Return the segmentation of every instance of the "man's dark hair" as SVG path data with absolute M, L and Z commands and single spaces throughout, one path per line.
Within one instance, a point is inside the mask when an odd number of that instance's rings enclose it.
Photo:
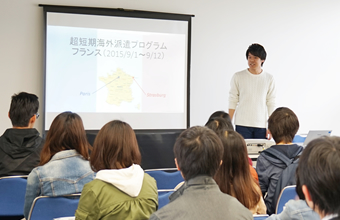
M 206 127 L 195 126 L 183 131 L 177 139 L 174 146 L 174 154 L 177 161 L 179 167 L 183 175 L 185 180 L 188 180 L 195 177 L 199 175 L 207 175 L 213 177 L 217 171 L 220 165 L 222 159 L 223 153 L 223 146 L 221 141 L 214 131 Z
M 304 150 L 300 158 L 297 173 L 297 192 L 300 198 L 304 199 L 301 188 L 304 184 L 309 192 L 314 205 L 313 210 L 316 206 L 319 211 L 326 215 L 331 214 L 337 214 L 340 218 L 340 189 L 339 185 L 340 181 L 340 137 L 331 136 L 333 137 L 324 137 L 316 139 L 310 142 Z
M 21 93 L 13 95 L 9 111 L 9 116 L 11 120 L 13 126 L 18 127 L 27 127 L 32 116 L 34 116 L 38 111 L 39 107 L 39 103 L 38 98 L 36 95 L 27 93 L 25 92 L 21 92 Z
M 274 139 L 276 143 L 284 142 L 287 143 L 293 142 L 292 141 L 299 128 L 299 122 L 297 117 L 293 111 L 288 108 L 284 107 L 280 107 L 275 110 L 271 115 L 268 120 L 268 128 Z
M 259 44 L 255 43 L 253 44 L 251 44 L 248 48 L 246 52 L 246 59 L 248 59 L 248 56 L 250 52 L 253 56 L 259 57 L 262 60 L 266 60 L 267 53 L 266 52 L 263 46 Z M 264 62 L 260 65 L 262 66 Z

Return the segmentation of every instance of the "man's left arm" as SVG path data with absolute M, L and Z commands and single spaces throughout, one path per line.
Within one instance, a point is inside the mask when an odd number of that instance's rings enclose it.
M 266 98 L 266 103 L 267 107 L 268 117 L 270 116 L 275 109 L 276 105 L 276 90 L 275 81 L 273 77 L 272 77 L 270 82 L 269 85 Z M 266 131 L 266 137 L 269 141 L 272 137 L 272 136 L 268 129 Z
M 272 77 L 270 80 L 267 93 L 266 100 L 267 109 L 268 113 L 268 117 L 270 116 L 275 109 L 276 105 L 276 87 L 274 78 Z

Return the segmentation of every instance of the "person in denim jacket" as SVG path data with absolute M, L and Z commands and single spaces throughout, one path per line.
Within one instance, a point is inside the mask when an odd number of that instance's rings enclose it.
M 86 138 L 86 135 L 82 121 L 82 120 L 78 114 L 70 112 L 65 112 L 60 114 L 53 120 L 40 156 L 40 162 L 39 166 L 32 170 L 27 179 L 27 184 L 24 208 L 24 215 L 27 220 L 34 199 L 39 196 L 59 196 L 81 192 L 85 184 L 93 180 L 95 175 L 91 168 L 88 160 L 89 158 L 89 148 L 91 148 Z
M 340 184 L 339 186 L 340 178 L 340 137 L 336 136 L 331 136 L 329 137 L 321 137 L 309 142 L 301 155 L 296 173 L 297 173 L 297 192 L 300 198 L 305 199 L 307 205 L 313 209 L 319 216 L 323 220 L 340 220 Z
M 279 214 L 272 214 L 269 218 L 268 216 L 267 220 L 320 220 L 320 218 L 317 213 L 312 210 L 307 204 L 305 200 L 289 200 L 285 205 L 283 211 Z

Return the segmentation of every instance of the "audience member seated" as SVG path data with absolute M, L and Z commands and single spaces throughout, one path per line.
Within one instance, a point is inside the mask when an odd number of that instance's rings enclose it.
M 267 220 L 320 220 L 320 219 L 319 215 L 312 210 L 307 204 L 305 200 L 289 200 L 285 205 L 283 211 L 279 214 L 273 214 L 266 219 Z
M 227 194 L 222 193 L 213 178 L 222 162 L 223 150 L 223 146 L 220 139 L 212 130 L 205 127 L 196 126 L 188 129 L 181 133 L 175 143 L 174 147 L 175 163 L 177 167 L 181 172 L 186 182 L 169 197 L 170 203 L 153 214 L 150 218 L 151 220 L 164 219 L 184 219 L 188 220 L 205 219 L 253 219 L 251 212 L 242 205 L 238 200 Z
M 231 119 L 228 113 L 227 113 L 223 111 L 216 111 L 210 116 L 205 126 L 209 123 L 214 119 L 219 118 L 221 118 L 225 120 L 225 122 L 223 126 L 223 128 L 227 128 L 227 130 L 233 130 L 234 132 L 234 127 L 233 127 Z M 252 166 L 253 164 L 251 158 L 248 157 L 249 164 Z M 258 179 L 257 175 L 255 171 L 255 170 L 251 169 L 253 175 L 254 173 L 256 176 L 257 181 Z
M 223 111 L 217 111 L 213 113 L 212 114 L 209 118 L 206 124 L 206 125 L 213 119 L 217 118 L 221 118 L 225 120 L 226 126 L 228 129 L 229 130 L 234 130 L 234 128 L 231 121 L 229 114 Z
M 34 167 L 38 166 L 40 159 L 40 154 L 43 144 L 43 139 L 39 136 L 39 132 L 33 127 L 39 115 L 38 114 L 39 103 L 37 95 L 21 92 L 21 93 L 13 95 L 8 115 L 11 121 L 13 127 L 6 130 L 0 138 L 0 177 L 16 175 L 28 175 Z
M 304 197 L 309 207 L 310 207 L 319 215 L 322 220 L 340 220 L 340 171 L 340 137 L 331 136 L 333 137 L 326 137 L 317 139 L 310 142 L 302 153 L 297 170 L 298 175 L 297 184 L 301 190 L 297 191 L 300 197 Z
M 296 190 L 298 195 L 300 199 L 298 200 L 290 200 L 286 203 L 282 212 L 278 214 L 273 214 L 266 220 L 320 220 L 320 216 L 309 207 L 304 199 L 304 197 L 302 191 L 302 187 L 299 183 L 299 181 L 297 181 Z M 299 179 L 298 175 L 298 171 L 297 170 L 296 175 L 297 179 Z
M 256 170 L 258 174 L 260 187 L 263 195 L 267 194 L 265 197 L 265 201 L 267 208 L 267 213 L 272 215 L 275 211 L 276 205 L 274 201 L 278 201 L 274 196 L 278 180 L 280 177 L 281 173 L 287 166 L 286 160 L 292 163 L 296 160 L 304 148 L 291 142 L 299 128 L 299 122 L 297 117 L 293 111 L 284 107 L 276 109 L 271 115 L 268 120 L 268 129 L 272 136 L 276 144 L 261 152 L 261 153 L 257 160 Z M 293 168 L 291 172 L 284 178 L 294 179 L 295 171 Z
M 219 186 L 221 191 L 230 195 L 237 199 L 247 208 L 254 214 L 266 214 L 266 208 L 265 204 L 263 200 L 261 191 L 257 181 L 251 176 L 248 162 L 247 157 L 247 150 L 245 141 L 241 135 L 234 131 L 226 131 L 222 134 L 218 134 L 221 139 L 224 147 L 223 161 L 221 166 L 214 177 L 215 181 Z
M 95 175 L 91 168 L 88 160 L 89 158 L 89 143 L 87 142 L 85 130 L 80 116 L 75 113 L 65 112 L 58 115 L 53 121 L 47 134 L 46 141 L 41 152 L 40 165 L 31 171 L 28 177 L 25 201 L 24 210 L 24 214 L 27 219 L 33 200 L 39 196 L 59 196 L 81 192 L 84 185 L 94 179 Z
M 138 146 L 135 134 L 131 127 L 126 123 L 118 120 L 114 120 L 103 126 L 96 137 L 94 143 L 90 161 L 92 169 L 97 172 L 96 179 L 85 185 L 81 195 L 77 211 L 75 215 L 77 220 L 86 219 L 86 220 L 111 219 L 148 219 L 153 212 L 155 212 L 158 206 L 158 197 L 156 181 L 142 170 L 140 165 L 141 161 L 141 155 Z
M 224 137 L 226 131 L 235 131 L 230 129 L 229 129 L 228 125 L 223 121 L 224 119 L 215 117 L 208 120 L 208 121 L 205 126 L 213 130 L 220 137 Z M 258 176 L 256 170 L 252 166 L 250 163 L 249 166 L 250 172 L 252 177 L 256 179 L 257 183 L 258 181 Z M 248 157 L 247 148 L 246 151 L 247 159 L 248 163 L 250 158 Z

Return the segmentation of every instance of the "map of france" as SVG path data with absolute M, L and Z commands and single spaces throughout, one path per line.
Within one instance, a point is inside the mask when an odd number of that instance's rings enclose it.
M 111 74 L 107 73 L 107 77 L 99 77 L 99 80 L 105 83 L 105 84 L 108 89 L 108 95 L 106 101 L 107 103 L 112 105 L 113 104 L 117 106 L 120 106 L 123 101 L 127 102 L 131 102 L 133 100 L 131 86 L 133 82 L 133 77 L 127 74 L 122 70 L 118 68 L 117 69 L 117 70 Z

